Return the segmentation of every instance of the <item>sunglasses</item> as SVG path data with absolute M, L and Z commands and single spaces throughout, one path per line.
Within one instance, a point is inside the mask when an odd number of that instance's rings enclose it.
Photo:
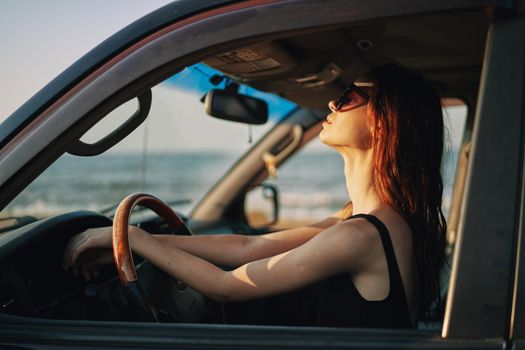
M 355 82 L 345 89 L 341 94 L 335 105 L 335 111 L 340 112 L 348 111 L 362 106 L 368 103 L 369 99 L 369 94 L 362 88 L 370 88 L 374 86 L 374 83 L 368 82 Z

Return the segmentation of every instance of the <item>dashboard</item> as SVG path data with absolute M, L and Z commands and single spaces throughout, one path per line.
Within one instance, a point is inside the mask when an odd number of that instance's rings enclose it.
M 97 212 L 87 211 L 76 211 L 36 221 L 14 230 L 0 234 L 0 314 L 39 318 L 74 320 L 113 320 L 124 321 L 135 320 L 119 281 L 117 271 L 112 263 L 99 270 L 101 275 L 92 281 L 86 281 L 82 276 L 75 277 L 71 271 L 62 269 L 62 260 L 65 247 L 71 237 L 89 228 L 111 226 L 113 220 Z M 148 262 L 134 255 L 135 263 L 141 286 L 157 317 L 160 322 L 253 323 L 255 316 L 258 324 L 260 316 L 266 314 L 268 307 L 267 302 L 240 304 L 222 304 L 212 301 L 186 285 L 161 271 Z M 221 222 L 207 227 L 200 227 L 199 233 L 219 234 L 226 233 L 256 234 L 246 224 Z M 170 228 L 157 217 L 146 218 L 142 216 L 139 223 L 135 220 L 131 222 L 150 232 L 161 233 L 173 233 Z
M 82 278 L 73 276 L 71 272 L 62 269 L 62 260 L 64 249 L 70 237 L 91 227 L 112 226 L 112 221 L 107 217 L 95 212 L 83 211 L 77 211 L 40 220 L 12 231 L 0 234 L 0 312 L 18 315 L 48 318 L 63 318 L 86 319 L 85 311 L 72 301 L 82 300 L 81 295 L 85 294 L 86 282 Z M 116 275 L 114 267 L 109 267 L 104 273 L 104 278 L 109 280 Z

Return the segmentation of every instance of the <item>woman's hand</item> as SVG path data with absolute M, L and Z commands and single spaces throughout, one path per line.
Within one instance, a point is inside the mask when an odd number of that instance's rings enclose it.
M 102 227 L 89 229 L 74 236 L 67 245 L 64 253 L 63 266 L 66 269 L 72 268 L 76 277 L 80 270 L 88 281 L 99 275 L 97 267 L 101 265 L 113 262 L 112 241 L 112 227 Z

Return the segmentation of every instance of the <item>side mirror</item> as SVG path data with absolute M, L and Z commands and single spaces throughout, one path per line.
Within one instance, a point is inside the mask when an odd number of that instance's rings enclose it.
M 279 218 L 279 197 L 278 188 L 272 184 L 262 184 L 255 187 L 250 191 L 246 193 L 245 198 L 244 207 L 248 223 L 252 227 L 257 228 L 276 224 Z
M 267 103 L 263 100 L 245 95 L 239 94 L 235 91 L 220 90 L 214 89 L 208 92 L 204 99 L 206 113 L 214 117 L 221 119 L 250 124 L 264 124 L 268 119 L 268 110 Z

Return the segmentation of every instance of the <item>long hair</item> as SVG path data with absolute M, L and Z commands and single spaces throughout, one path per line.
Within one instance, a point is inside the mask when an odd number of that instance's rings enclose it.
M 417 292 L 420 318 L 428 318 L 432 315 L 431 304 L 440 305 L 440 271 L 445 259 L 446 222 L 441 207 L 442 202 L 443 184 L 441 173 L 441 164 L 444 148 L 444 132 L 443 117 L 440 99 L 433 87 L 422 77 L 397 64 L 387 64 L 372 69 L 367 75 L 368 80 L 375 83 L 370 95 L 369 109 L 370 123 L 372 130 L 373 166 L 373 184 L 381 200 L 402 214 L 412 230 L 413 240 L 413 250 L 415 255 Z

